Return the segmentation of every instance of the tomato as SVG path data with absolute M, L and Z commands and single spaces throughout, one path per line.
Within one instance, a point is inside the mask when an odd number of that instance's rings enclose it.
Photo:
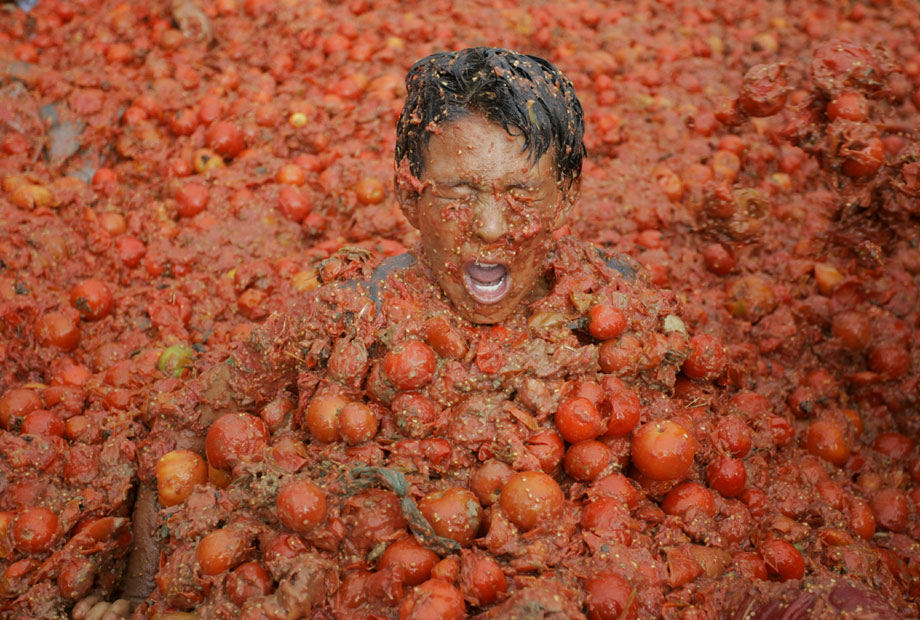
M 762 544 L 758 550 L 770 574 L 776 575 L 783 581 L 794 579 L 800 579 L 804 576 L 805 566 L 804 559 L 797 548 L 784 540 L 772 539 Z
M 96 573 L 96 569 L 90 558 L 78 556 L 67 560 L 61 565 L 57 580 L 58 585 L 61 595 L 72 600 L 78 600 L 88 595 L 92 588 Z
M 708 380 L 713 380 L 719 377 L 725 369 L 727 361 L 726 351 L 720 340 L 708 334 L 697 334 L 692 337 L 689 342 L 690 353 L 683 363 L 682 368 L 684 374 L 693 379 Z
M 873 448 L 879 452 L 893 459 L 905 459 L 909 457 L 914 450 L 917 442 L 914 439 L 897 432 L 887 432 L 879 434 L 873 443 Z
M 426 321 L 424 326 L 425 340 L 428 345 L 432 347 L 437 354 L 445 358 L 462 359 L 466 355 L 468 348 L 465 339 L 455 330 L 451 326 L 445 317 L 435 317 Z
M 575 397 L 566 400 L 560 404 L 555 414 L 554 419 L 557 429 L 565 441 L 572 443 L 593 439 L 600 435 L 604 429 L 602 418 L 594 405 L 585 398 Z
M 597 304 L 590 309 L 588 313 L 588 329 L 591 336 L 599 340 L 609 340 L 617 337 L 625 330 L 627 323 L 625 318 L 620 310 L 608 304 Z
M 858 122 L 862 122 L 866 121 L 869 115 L 869 105 L 867 100 L 861 93 L 853 91 L 848 91 L 840 94 L 830 101 L 826 108 L 826 114 L 831 121 L 842 119 Z
M 864 143 L 859 143 L 849 146 L 845 150 L 846 157 L 843 162 L 841 169 L 844 174 L 850 177 L 859 178 L 873 175 L 885 163 L 885 151 L 884 142 L 876 136 L 869 139 Z M 841 154 L 844 154 L 844 149 L 841 149 Z
M 871 370 L 880 374 L 885 379 L 897 379 L 905 375 L 910 368 L 911 362 L 910 353 L 906 347 L 900 344 L 882 344 L 875 347 L 870 351 L 868 359 L 868 365 Z
M 206 484 L 208 476 L 207 465 L 202 456 L 187 450 L 174 450 L 165 454 L 158 460 L 155 471 L 157 480 L 158 496 L 160 504 L 167 507 L 182 503 L 192 492 L 197 485 Z
M 741 109 L 750 116 L 759 117 L 771 116 L 778 113 L 786 106 L 787 88 L 782 65 L 778 64 L 758 64 L 750 68 L 744 76 L 743 82 L 739 95 L 738 103 Z
M 641 414 L 641 404 L 637 394 L 616 377 L 606 376 L 602 379 L 604 391 L 607 395 L 606 405 L 609 406 L 610 413 L 604 435 L 608 437 L 623 436 L 631 432 L 639 422 Z
M 756 322 L 774 310 L 777 304 L 776 296 L 771 286 L 765 279 L 755 275 L 749 275 L 729 283 L 726 289 L 726 297 L 725 306 L 729 313 L 736 318 Z
M 139 240 L 133 237 L 122 237 L 116 241 L 116 249 L 120 259 L 125 266 L 133 268 L 137 266 L 146 253 L 146 246 Z
M 502 489 L 499 501 L 502 510 L 513 523 L 523 530 L 528 531 L 539 525 L 548 525 L 561 509 L 564 501 L 562 490 L 552 477 L 542 472 L 519 472 L 511 477 Z
M 459 575 L 460 588 L 465 599 L 475 606 L 484 607 L 495 603 L 498 599 L 507 589 L 507 580 L 499 564 L 491 556 L 475 553 L 464 553 L 461 559 Z
M 252 561 L 243 563 L 233 570 L 227 578 L 226 587 L 228 598 L 235 604 L 240 607 L 249 599 L 270 594 L 274 588 L 272 577 L 261 562 Z
M 564 461 L 564 468 L 567 474 L 576 480 L 582 482 L 592 481 L 598 477 L 610 463 L 611 457 L 610 451 L 606 445 L 596 440 L 586 440 L 569 446 Z
M 202 573 L 206 575 L 217 575 L 232 568 L 239 564 L 245 551 L 245 542 L 237 529 L 225 527 L 208 532 L 199 542 L 196 549 L 196 559 Z
M 34 330 L 36 339 L 41 346 L 49 347 L 53 346 L 66 352 L 75 350 L 80 342 L 81 332 L 78 323 L 71 315 L 60 312 L 51 312 L 43 315 L 35 322 Z
M 638 613 L 638 603 L 636 595 L 636 589 L 624 578 L 619 573 L 607 571 L 585 578 L 584 587 L 586 598 L 585 602 L 590 620 L 636 620 Z
M 449 583 L 440 579 L 431 579 L 415 587 L 403 601 L 399 609 L 399 620 L 460 620 L 466 616 L 465 604 L 461 593 L 456 587 Z
M 39 409 L 33 411 L 25 416 L 22 420 L 21 433 L 26 434 L 38 435 L 48 437 L 63 437 L 65 430 L 65 424 L 55 412 Z
M 608 373 L 614 373 L 634 371 L 642 351 L 643 345 L 635 334 L 626 331 L 616 340 L 608 340 L 602 343 L 598 350 L 598 362 L 603 372 Z
M 419 544 L 413 536 L 407 536 L 399 539 L 390 544 L 381 556 L 378 562 L 378 570 L 384 570 L 391 567 L 398 568 L 402 584 L 406 586 L 413 586 L 418 585 L 429 579 L 432 570 L 440 559 L 436 553 Z
M 697 483 L 689 482 L 680 485 L 669 491 L 662 502 L 661 507 L 666 514 L 679 516 L 686 520 L 690 520 L 696 511 L 712 517 L 716 512 L 715 502 L 712 493 L 705 487 Z
M 205 441 L 205 450 L 208 462 L 214 468 L 223 470 L 230 469 L 240 461 L 259 460 L 268 440 L 268 431 L 264 423 L 260 418 L 244 413 L 228 413 L 217 419 L 208 430 Z
M 719 275 L 726 275 L 732 272 L 735 268 L 736 262 L 734 257 L 724 245 L 718 243 L 714 243 L 705 247 L 702 252 L 703 260 L 707 269 L 714 274 Z
M 282 524 L 289 529 L 299 533 L 309 533 L 326 518 L 327 508 L 327 502 L 325 492 L 318 486 L 307 480 L 296 480 L 287 484 L 279 493 L 276 502 L 276 509 L 278 517 Z
M 661 420 L 646 424 L 638 429 L 634 434 L 631 445 L 632 462 L 642 474 L 653 480 L 670 480 L 682 478 L 686 474 L 693 462 L 696 450 L 695 442 L 685 428 L 678 423 L 668 420 Z
M 205 141 L 208 147 L 222 156 L 226 158 L 232 158 L 239 154 L 245 147 L 245 142 L 243 132 L 233 123 L 226 121 L 218 121 L 210 125 L 205 133 Z
M 377 179 L 372 177 L 364 177 L 355 187 L 355 192 L 360 203 L 366 205 L 374 205 L 382 202 L 386 193 L 383 183 Z
M 328 443 L 339 440 L 339 416 L 344 407 L 350 403 L 349 399 L 337 394 L 331 393 L 314 396 L 307 408 L 305 415 L 305 423 L 312 436 L 320 441 Z
M 498 500 L 501 490 L 514 473 L 513 469 L 503 462 L 493 459 L 486 461 L 471 474 L 469 485 L 470 490 L 474 493 L 482 506 L 490 506 Z
M 109 315 L 114 307 L 114 299 L 108 286 L 100 280 L 88 279 L 79 283 L 71 290 L 70 301 L 72 306 L 78 310 L 84 320 L 93 321 L 101 319 Z
M 436 356 L 434 350 L 426 344 L 420 341 L 413 340 L 398 346 L 388 352 L 384 358 L 383 369 L 386 378 L 399 390 L 415 390 L 423 387 L 433 379 L 436 363 Z
M 300 222 L 312 211 L 312 205 L 310 201 L 301 190 L 294 186 L 288 185 L 283 185 L 279 191 L 278 207 L 281 213 L 288 219 L 296 222 Z
M 33 412 L 42 408 L 42 400 L 33 390 L 24 388 L 14 388 L 4 393 L 0 398 L 0 426 L 7 430 L 15 429 L 21 424 L 24 417 Z
M 884 488 L 873 495 L 870 501 L 870 505 L 877 524 L 887 530 L 894 532 L 902 532 L 907 528 L 910 512 L 910 503 L 906 493 L 900 489 Z
M 208 204 L 210 196 L 209 188 L 205 185 L 200 183 L 187 183 L 179 188 L 176 194 L 176 209 L 180 216 L 187 217 L 192 217 L 204 211 Z
M 284 164 L 278 171 L 276 175 L 276 181 L 281 184 L 296 186 L 302 186 L 306 181 L 305 173 L 301 167 L 295 164 Z
M 870 540 L 876 532 L 876 522 L 874 512 L 868 503 L 856 497 L 849 497 L 847 501 L 846 510 L 849 520 L 850 527 L 857 535 L 866 540 Z
M 708 485 L 724 497 L 735 497 L 743 491 L 747 480 L 747 472 L 743 462 L 739 459 L 723 456 L 716 456 L 709 461 L 706 471 Z
M 750 579 L 766 580 L 768 577 L 767 567 L 760 555 L 754 552 L 742 551 L 738 551 L 733 556 L 733 564 L 744 577 Z
M 454 540 L 463 546 L 469 546 L 478 533 L 482 517 L 482 509 L 475 495 L 468 489 L 457 487 L 452 487 L 445 490 L 428 494 L 418 502 L 418 508 L 438 535 Z
M 803 446 L 809 453 L 822 458 L 835 465 L 842 466 L 850 457 L 850 442 L 843 427 L 835 421 L 827 420 L 819 420 L 812 423 L 806 431 L 803 440 Z
M 421 394 L 413 392 L 404 392 L 397 395 L 390 405 L 397 425 L 402 432 L 410 437 L 421 438 L 426 437 L 431 434 L 433 428 L 437 421 L 439 409 L 437 404 L 429 398 Z
M 339 434 L 351 446 L 372 440 L 377 433 L 378 425 L 377 416 L 371 408 L 361 402 L 350 402 L 341 408 L 338 417 Z
M 56 538 L 59 520 L 58 515 L 44 507 L 28 507 L 19 511 L 11 527 L 12 541 L 16 549 L 23 553 L 40 553 L 49 549 L 53 544 Z
M 729 415 L 719 419 L 716 425 L 716 432 L 718 440 L 723 448 L 736 458 L 742 458 L 748 454 L 751 448 L 752 440 L 750 427 L 739 417 L 735 415 Z
M 605 497 L 615 499 L 623 505 L 629 510 L 633 510 L 638 506 L 640 498 L 640 494 L 630 482 L 628 478 L 619 472 L 615 472 L 595 481 L 590 487 L 588 491 L 589 496 L 594 497 Z

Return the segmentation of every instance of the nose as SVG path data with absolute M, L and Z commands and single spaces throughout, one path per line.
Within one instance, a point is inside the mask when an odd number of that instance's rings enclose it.
M 473 231 L 484 243 L 494 243 L 509 233 L 509 223 L 506 217 L 504 209 L 500 201 L 493 196 L 483 196 L 478 201 L 474 210 Z

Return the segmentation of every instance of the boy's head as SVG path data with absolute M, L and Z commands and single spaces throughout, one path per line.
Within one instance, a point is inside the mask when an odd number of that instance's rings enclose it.
M 495 48 L 472 48 L 461 51 L 438 53 L 416 62 L 407 76 L 407 100 L 398 124 L 396 154 L 398 196 L 408 220 L 421 231 L 423 252 L 441 288 L 464 317 L 478 323 L 498 323 L 526 300 L 542 276 L 553 245 L 552 233 L 563 224 L 579 193 L 584 131 L 582 108 L 568 79 L 546 60 Z

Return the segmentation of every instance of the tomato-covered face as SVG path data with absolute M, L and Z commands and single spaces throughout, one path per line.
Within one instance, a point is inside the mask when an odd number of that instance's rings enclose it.
M 534 164 L 524 148 L 524 137 L 511 135 L 501 127 L 476 114 L 470 113 L 439 128 L 430 138 L 418 192 L 400 191 L 402 206 L 410 222 L 420 230 L 424 256 L 438 283 L 462 316 L 473 322 L 490 324 L 502 321 L 534 293 L 546 269 L 549 256 L 553 248 L 553 232 L 563 224 L 577 197 L 577 182 L 565 193 L 556 177 L 552 154 L 547 152 Z

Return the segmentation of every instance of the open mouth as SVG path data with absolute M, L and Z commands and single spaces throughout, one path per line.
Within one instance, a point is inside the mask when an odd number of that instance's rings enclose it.
M 501 301 L 511 289 L 511 277 L 506 266 L 502 264 L 471 262 L 466 265 L 463 274 L 464 284 L 469 294 L 477 303 L 486 304 L 492 304 Z

